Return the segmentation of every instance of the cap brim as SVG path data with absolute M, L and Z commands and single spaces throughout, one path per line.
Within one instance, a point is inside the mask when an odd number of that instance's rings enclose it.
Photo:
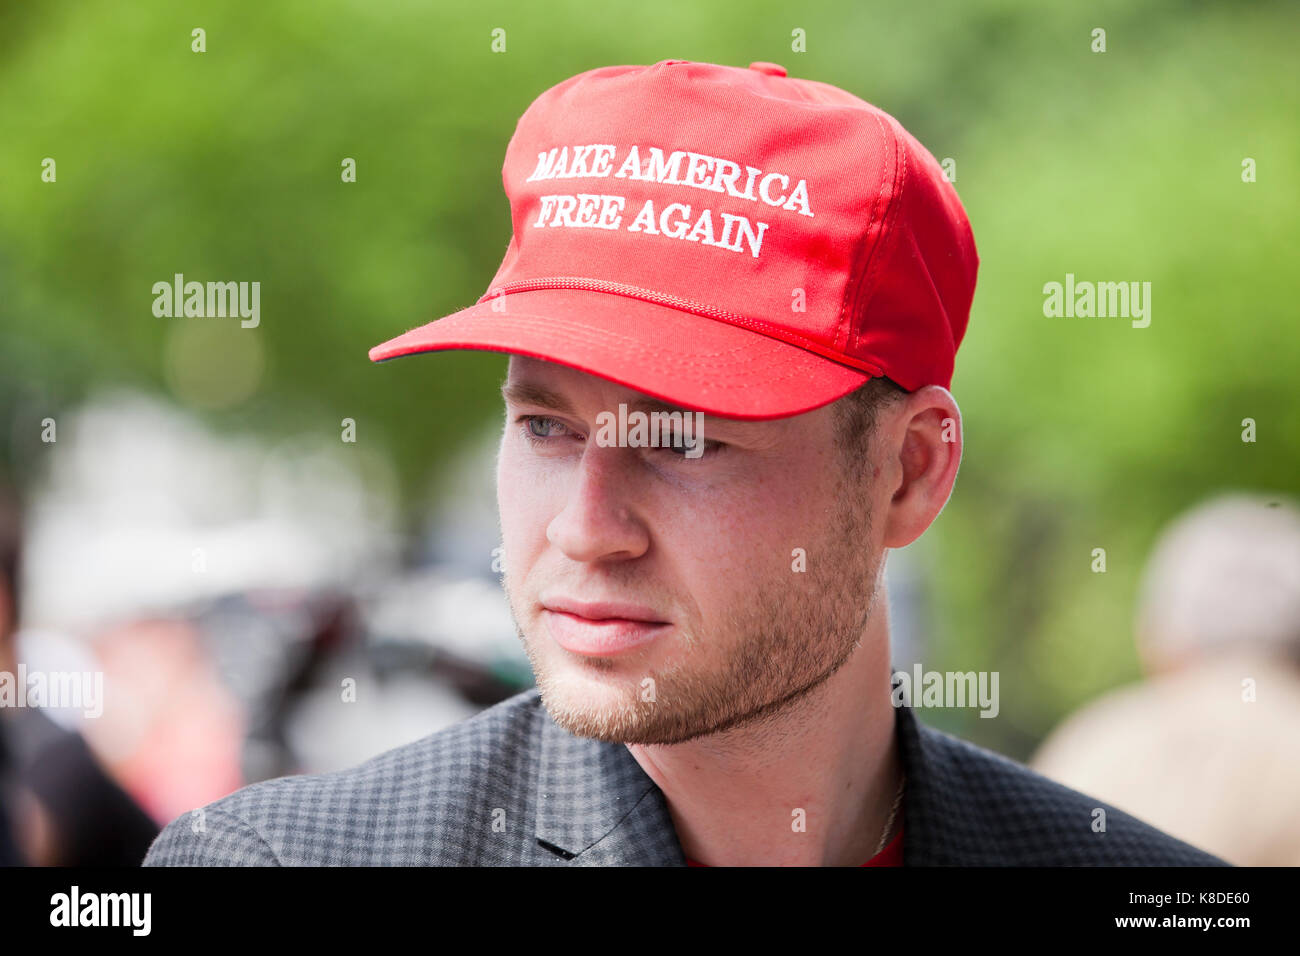
M 682 408 L 738 419 L 772 419 L 805 413 L 834 401 L 867 382 L 873 376 L 765 334 L 629 296 L 572 289 L 545 289 L 508 294 L 483 302 L 411 330 L 371 349 L 368 356 L 376 362 L 424 352 L 465 349 L 493 351 L 529 356 L 563 365 L 628 387 Z

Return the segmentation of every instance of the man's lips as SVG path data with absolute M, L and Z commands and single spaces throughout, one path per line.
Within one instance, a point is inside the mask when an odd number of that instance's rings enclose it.
M 551 598 L 543 601 L 543 618 L 551 637 L 563 648 L 574 653 L 590 656 L 610 656 L 631 651 L 643 646 L 667 631 L 673 625 L 660 617 L 652 608 L 619 602 L 584 602 L 563 598 Z
M 615 619 L 652 623 L 666 623 L 665 619 L 651 608 L 629 603 L 608 601 L 586 602 L 561 596 L 544 598 L 541 603 L 548 610 L 564 612 L 577 617 L 593 621 L 601 621 Z

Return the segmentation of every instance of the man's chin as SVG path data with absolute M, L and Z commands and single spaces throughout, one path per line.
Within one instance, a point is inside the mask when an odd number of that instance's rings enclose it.
M 744 694 L 739 690 L 709 689 L 700 676 L 691 674 L 681 655 L 657 655 L 652 663 L 643 655 L 613 658 L 574 655 L 546 642 L 538 644 L 523 640 L 543 703 L 553 721 L 571 734 L 600 741 L 641 745 L 666 745 L 682 743 L 714 733 L 743 719 L 737 708 Z
M 570 667 L 564 667 L 562 673 L 539 673 L 537 682 L 543 704 L 556 724 L 574 735 L 609 742 L 638 743 L 655 722 L 655 703 L 652 685 L 643 686 L 641 682 L 606 672 L 572 673 Z
M 714 721 L 693 710 L 669 710 L 665 701 L 653 699 L 646 686 L 637 683 L 603 682 L 600 676 L 565 676 L 539 675 L 538 685 L 543 705 L 554 722 L 572 735 L 606 742 L 633 745 L 667 745 L 680 744 L 712 734 L 737 722 L 738 718 L 724 716 Z

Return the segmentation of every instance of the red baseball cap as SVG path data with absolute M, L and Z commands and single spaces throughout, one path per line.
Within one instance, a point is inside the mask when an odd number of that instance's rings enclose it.
M 372 361 L 448 349 L 490 350 L 532 356 L 611 380 L 683 408 L 742 419 L 779 418 L 817 409 L 882 374 L 910 391 L 927 384 L 950 385 L 956 350 L 966 329 L 979 264 L 973 236 L 959 198 L 934 157 L 890 115 L 841 89 L 815 81 L 789 78 L 779 65 L 755 62 L 748 69 L 669 59 L 649 66 L 611 66 L 580 73 L 543 92 L 525 111 L 507 148 L 503 176 L 514 232 L 490 288 L 475 304 L 370 349 Z

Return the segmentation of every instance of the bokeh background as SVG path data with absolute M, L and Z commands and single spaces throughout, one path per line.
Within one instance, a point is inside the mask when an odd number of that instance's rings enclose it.
M 953 388 L 963 410 L 967 446 L 954 497 L 932 530 L 893 562 L 891 582 L 900 665 L 1001 673 L 1000 717 L 983 721 L 973 709 L 929 712 L 926 720 L 1021 760 L 1074 707 L 1139 676 L 1132 624 L 1141 568 L 1161 526 L 1200 500 L 1227 491 L 1295 493 L 1299 463 L 1300 93 L 1295 56 L 1300 10 L 1293 2 L 1039 3 L 999 0 L 916 3 L 381 3 L 335 0 L 226 4 L 140 0 L 130 3 L 0 3 L 0 465 L 22 496 L 25 534 L 20 653 L 33 666 L 104 669 L 108 707 L 99 722 L 54 715 L 85 736 L 114 778 L 159 822 L 266 775 L 341 767 L 452 722 L 531 683 L 491 567 L 497 532 L 492 474 L 504 356 L 460 352 L 371 365 L 368 347 L 475 301 L 494 273 L 511 233 L 500 165 L 517 117 L 542 90 L 583 69 L 672 58 L 783 64 L 792 75 L 835 83 L 893 113 L 940 159 L 951 159 L 982 258 L 977 293 Z M 261 282 L 261 324 L 154 316 L 152 285 L 179 273 L 193 279 Z M 1150 327 L 1119 318 L 1045 318 L 1042 286 L 1065 278 L 1152 283 Z M 356 678 L 356 703 L 339 707 L 340 680 Z M 1257 421 L 1257 441 L 1242 442 L 1244 418 Z M 344 158 L 356 160 L 356 182 L 341 180 Z M 1106 573 L 1094 572 L 1094 548 L 1106 549 Z M 1093 52 L 1095 28 L 1106 30 L 1106 52 Z M 192 51 L 194 28 L 205 30 L 205 52 Z

